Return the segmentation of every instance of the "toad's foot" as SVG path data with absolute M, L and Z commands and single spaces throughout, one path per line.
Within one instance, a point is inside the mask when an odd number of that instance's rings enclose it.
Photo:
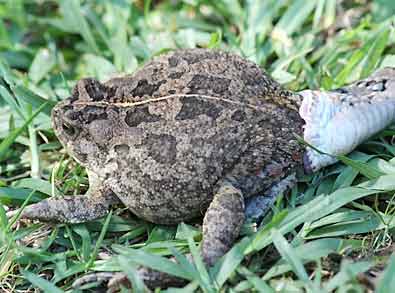
M 109 190 L 102 191 L 97 189 L 92 195 L 88 196 L 79 195 L 75 196 L 69 196 L 46 199 L 38 203 L 27 206 L 22 212 L 20 218 L 35 219 L 42 221 L 49 222 L 72 223 L 80 223 L 93 220 L 105 216 L 108 212 L 110 206 L 119 202 L 118 198 Z M 13 211 L 7 214 L 8 218 L 13 216 L 19 211 Z
M 132 288 L 133 286 L 128 278 L 125 273 L 117 272 L 97 272 L 82 276 L 73 282 L 72 287 L 77 290 L 83 287 L 92 283 L 100 283 L 107 282 L 107 293 L 118 292 L 122 286 L 126 288 Z M 188 281 L 173 276 L 166 273 L 161 272 L 152 270 L 144 267 L 140 267 L 137 271 L 137 274 L 141 281 L 143 281 L 145 286 L 146 291 L 153 290 L 159 287 L 163 288 L 174 287 L 181 287 L 187 284 Z M 170 259 L 175 261 L 174 258 Z
M 395 69 L 387 68 L 377 72 L 369 78 L 343 88 L 333 91 L 313 91 L 307 90 L 300 93 L 304 97 L 300 110 L 300 114 L 306 123 L 304 129 L 304 137 L 305 141 L 327 154 L 321 154 L 311 148 L 307 148 L 304 159 L 305 170 L 309 172 L 318 170 L 337 161 L 335 156 L 340 155 L 344 155 L 352 151 L 361 143 L 373 135 L 382 130 L 395 121 Z

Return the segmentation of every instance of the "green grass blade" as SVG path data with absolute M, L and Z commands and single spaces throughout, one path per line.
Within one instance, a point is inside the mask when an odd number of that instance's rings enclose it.
M 294 32 L 300 27 L 310 14 L 314 8 L 316 4 L 316 0 L 307 1 L 301 0 L 293 1 L 291 5 L 280 19 L 275 28 L 276 29 L 283 31 L 290 35 Z
M 22 188 L 4 187 L 0 187 L 0 202 L 5 203 L 3 204 L 8 204 L 10 203 L 18 205 L 23 203 L 30 194 L 31 190 L 31 189 Z M 45 198 L 44 196 L 40 196 L 40 195 L 41 194 L 37 193 L 30 198 L 30 202 L 28 203 L 35 203 L 40 201 Z
M 351 240 L 336 238 L 326 238 L 324 239 L 320 239 L 304 243 L 294 248 L 296 255 L 305 263 L 313 261 L 327 256 L 331 253 L 341 253 L 346 248 L 357 248 L 361 245 L 362 241 L 356 240 Z M 270 268 L 262 277 L 263 280 L 269 280 L 274 277 L 279 276 L 292 270 L 292 267 L 284 259 L 280 259 L 277 263 Z
M 276 291 L 268 285 L 263 279 L 258 277 L 252 272 L 246 268 L 242 267 L 238 269 L 238 273 L 244 275 L 255 290 L 260 293 L 273 293 Z M 248 288 L 244 288 L 245 292 Z
M 126 256 L 130 257 L 132 261 L 140 265 L 146 266 L 158 271 L 165 272 L 174 276 L 189 280 L 193 280 L 194 277 L 189 274 L 189 273 L 184 271 L 179 265 L 170 260 L 166 258 L 144 252 L 143 250 L 139 250 L 125 247 L 125 246 L 114 244 L 112 247 L 116 252 Z
M 103 227 L 96 242 L 95 248 L 94 249 L 92 253 L 89 261 L 87 265 L 87 267 L 90 267 L 93 263 L 96 258 L 99 251 L 99 249 L 103 241 L 105 235 L 109 227 L 110 222 L 112 215 L 112 210 L 110 210 L 103 225 Z
M 326 293 L 327 292 L 333 292 L 335 289 L 340 287 L 345 284 L 349 281 L 351 280 L 355 280 L 358 275 L 359 274 L 364 272 L 368 270 L 372 265 L 372 263 L 364 261 L 353 263 L 348 261 L 344 261 L 343 263 L 342 261 L 340 272 L 339 272 L 323 286 Z
M 361 74 L 361 78 L 364 78 L 368 76 L 372 71 L 378 63 L 382 54 L 385 49 L 389 39 L 390 31 L 387 27 L 383 31 L 379 32 L 377 36 L 373 42 L 373 44 L 367 56 L 366 57 L 366 61 L 364 65 L 363 66 Z
M 10 230 L 10 229 L 19 218 L 23 210 L 30 201 L 31 197 L 34 195 L 35 191 L 36 190 L 34 190 L 30 192 L 30 193 L 17 212 L 10 220 L 6 228 L 7 231 Z
M 176 249 L 173 247 L 169 247 L 170 250 L 175 257 L 177 261 L 183 269 L 191 275 L 195 275 L 199 273 L 196 270 L 196 269 L 192 263 L 190 263 L 186 256 L 182 254 Z
M 373 179 L 378 177 L 382 175 L 384 175 L 384 173 L 370 166 L 366 163 L 358 161 L 353 160 L 345 156 L 336 156 L 338 159 L 340 161 L 356 170 L 365 176 L 369 179 Z
M 395 256 L 393 253 L 389 259 L 387 266 L 383 273 L 377 286 L 376 293 L 391 293 L 394 291 L 395 285 Z
M 91 238 L 90 233 L 84 224 L 76 224 L 78 225 L 74 225 L 70 226 L 71 230 L 76 233 L 81 237 L 82 242 L 79 243 L 80 245 L 79 249 L 78 249 L 81 253 L 83 261 L 90 263 L 89 262 L 92 250 L 91 245 Z
M 35 286 L 41 289 L 46 293 L 62 293 L 65 292 L 53 284 L 46 280 L 42 278 L 37 275 L 25 270 L 23 270 L 22 273 L 25 277 L 27 279 Z
M 224 256 L 218 272 L 215 277 L 215 283 L 220 287 L 222 287 L 228 279 L 238 267 L 244 258 L 243 252 L 249 243 L 249 238 L 245 238 L 231 248 L 232 249 Z
M 23 188 L 34 189 L 40 192 L 49 196 L 53 195 L 55 196 L 60 195 L 60 193 L 56 187 L 52 186 L 52 184 L 46 180 L 42 179 L 30 178 L 26 178 L 15 181 L 14 180 L 13 187 Z
M 133 292 L 140 293 L 147 292 L 144 283 L 140 278 L 137 271 L 136 266 L 123 256 L 118 256 L 117 259 L 120 266 L 123 272 L 125 273 L 132 284 L 133 288 Z
M 350 166 L 346 166 L 337 177 L 334 183 L 333 187 L 333 191 L 342 188 L 351 186 L 355 179 L 358 175 L 359 171 L 355 169 Z M 365 163 L 373 157 L 359 152 L 358 152 L 354 152 L 349 156 L 352 156 L 354 160 L 356 160 Z
M 44 77 L 48 75 L 48 74 L 56 64 L 56 57 L 53 51 L 48 49 L 49 48 L 42 48 L 37 52 L 29 69 L 28 75 L 31 80 L 35 83 L 37 83 L 43 79 Z
M 100 52 L 88 23 L 82 13 L 82 9 L 79 0 L 63 0 L 59 3 L 61 3 L 61 9 L 64 15 L 66 22 L 73 24 L 73 28 L 79 32 L 92 51 L 97 54 L 100 54 Z
M 391 229 L 395 226 L 395 222 L 391 214 L 387 215 L 380 212 L 376 212 L 372 209 L 363 205 L 360 206 L 366 210 L 361 211 L 357 211 L 350 209 L 331 214 L 313 223 L 306 229 L 304 238 L 309 239 L 325 237 L 332 237 L 336 236 L 360 234 L 371 232 L 378 230 Z
M 2 232 L 5 231 L 8 224 L 8 218 L 6 214 L 6 212 L 4 208 L 3 204 L 0 203 L 0 229 Z
M 187 235 L 187 239 L 189 248 L 194 260 L 195 265 L 198 273 L 200 273 L 197 276 L 200 284 L 202 288 L 205 292 L 214 292 L 214 290 L 211 284 L 210 276 L 209 275 L 201 257 L 200 252 L 199 252 L 195 243 L 192 236 L 194 232 L 189 230 L 188 226 L 181 222 L 180 227 L 180 228 L 184 235 Z
M 16 138 L 22 133 L 33 120 L 44 108 L 48 106 L 48 103 L 44 103 L 26 120 L 22 126 L 12 131 L 0 144 L 0 161 L 2 156 L 6 153 L 9 147 L 14 143 Z
M 304 140 L 303 138 L 296 134 L 294 134 L 294 135 L 299 142 L 304 145 L 311 148 L 321 154 L 323 154 L 334 157 L 338 160 L 358 171 L 369 179 L 373 179 L 378 177 L 382 175 L 384 175 L 384 173 L 370 166 L 366 163 L 354 160 L 344 155 L 332 155 L 324 152 L 315 147 Z
M 0 75 L 5 81 L 5 82 L 11 86 L 12 86 L 15 84 L 15 80 L 16 78 L 12 72 L 7 62 L 3 61 L 0 57 Z
M 278 230 L 274 229 L 270 232 L 272 233 L 273 243 L 277 250 L 281 255 L 292 267 L 294 272 L 298 277 L 301 280 L 306 284 L 310 284 L 310 280 L 301 260 L 297 255 L 294 250 L 291 246 Z
M 395 175 L 384 175 L 376 179 L 362 183 L 356 187 L 349 187 L 338 190 L 329 195 L 322 195 L 304 205 L 297 208 L 289 213 L 278 228 L 281 233 L 284 234 L 293 230 L 298 226 L 306 222 L 312 222 L 329 214 L 348 203 L 361 198 L 378 193 L 383 193 L 388 191 L 395 190 Z M 261 250 L 272 242 L 272 238 L 267 233 L 267 231 L 262 230 L 255 235 L 253 240 L 244 253 L 249 253 L 255 250 Z
M 12 87 L 14 94 L 20 99 L 27 103 L 25 104 L 31 105 L 33 109 L 36 109 L 40 107 L 45 103 L 45 107 L 43 107 L 42 112 L 49 116 L 51 116 L 51 112 L 53 107 L 57 104 L 56 103 L 55 101 L 48 100 L 41 97 L 36 94 L 27 88 L 19 85 Z
M 12 110 L 16 113 L 23 119 L 25 119 L 25 117 L 16 101 L 5 87 L 0 85 L 0 95 L 8 104 Z

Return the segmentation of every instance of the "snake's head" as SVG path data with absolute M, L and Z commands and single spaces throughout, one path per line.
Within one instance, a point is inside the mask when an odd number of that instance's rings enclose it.
M 366 96 L 376 98 L 380 96 L 382 97 L 395 96 L 395 67 L 386 67 L 378 70 L 368 77 L 364 79 L 355 82 L 349 85 L 335 90 L 341 93 L 351 94 L 357 97 L 361 97 Z
M 376 133 L 384 129 L 395 120 L 395 68 L 387 67 L 377 71 L 367 78 L 353 83 L 347 86 L 330 91 L 307 90 L 300 92 L 303 98 L 299 113 L 305 121 L 304 132 L 304 140 L 311 145 L 324 152 L 325 154 L 320 153 L 309 147 L 307 148 L 303 161 L 306 173 L 311 173 L 336 162 L 336 156 L 348 154 L 364 141 Z

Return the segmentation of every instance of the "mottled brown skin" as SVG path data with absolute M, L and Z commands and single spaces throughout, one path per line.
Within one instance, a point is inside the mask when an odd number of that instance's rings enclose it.
M 71 97 L 60 103 L 53 110 L 53 125 L 58 138 L 70 154 L 88 170 L 91 184 L 88 197 L 84 196 L 71 197 L 67 199 L 49 199 L 27 208 L 22 216 L 48 221 L 57 221 L 74 223 L 87 221 L 103 216 L 111 205 L 119 200 L 137 216 L 152 222 L 162 224 L 175 224 L 204 214 L 202 256 L 206 263 L 211 265 L 229 249 L 238 235 L 244 220 L 244 199 L 263 191 L 277 182 L 299 163 L 302 150 L 294 137 L 294 133 L 301 135 L 303 122 L 298 114 L 299 96 L 284 90 L 256 65 L 234 54 L 202 49 L 194 49 L 171 52 L 156 58 L 131 76 L 112 79 L 103 84 L 90 78 L 78 81 Z

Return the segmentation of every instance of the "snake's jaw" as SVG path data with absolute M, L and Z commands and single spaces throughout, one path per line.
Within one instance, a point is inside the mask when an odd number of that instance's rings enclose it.
M 303 101 L 300 108 L 299 113 L 302 118 L 305 122 L 304 129 L 304 140 L 311 145 L 324 152 L 329 154 L 334 145 L 330 142 L 333 135 L 329 134 L 327 129 L 330 124 L 332 119 L 335 115 L 338 108 L 334 102 L 337 99 L 328 92 L 323 92 L 310 90 L 306 90 L 299 93 L 303 96 Z M 318 170 L 325 166 L 332 164 L 336 162 L 336 158 L 328 155 L 322 154 L 307 146 L 303 159 L 304 168 L 306 173 L 310 173 Z
M 325 153 L 324 155 L 309 147 L 307 147 L 303 160 L 305 171 L 309 173 L 316 171 L 337 161 L 335 156 L 348 154 L 364 141 L 395 121 L 395 76 L 394 71 L 391 71 L 391 75 L 386 78 L 374 79 L 369 79 L 359 82 L 348 87 L 333 91 L 319 91 L 307 90 L 300 92 L 303 98 L 299 113 L 302 118 L 305 122 L 304 131 L 304 140 L 311 145 Z

